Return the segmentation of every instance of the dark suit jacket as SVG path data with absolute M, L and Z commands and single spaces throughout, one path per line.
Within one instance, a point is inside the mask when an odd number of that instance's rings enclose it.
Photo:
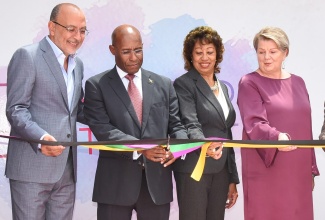
M 225 95 L 229 108 L 229 114 L 226 121 L 225 119 L 222 108 L 217 99 L 206 82 L 194 68 L 188 72 L 175 80 L 174 85 L 180 105 L 180 109 L 182 122 L 188 130 L 189 139 L 202 139 L 210 137 L 216 137 L 232 139 L 232 135 L 231 128 L 234 124 L 236 116 L 235 112 L 228 95 L 228 90 L 224 83 L 220 82 L 222 91 Z M 204 174 L 220 172 L 224 166 L 227 161 L 228 170 L 231 175 L 230 182 L 235 183 L 239 183 L 238 175 L 235 160 L 235 156 L 233 148 L 224 148 L 222 157 L 218 160 L 207 158 L 204 170 Z M 191 173 L 195 166 L 199 157 L 200 149 L 191 153 L 187 154 L 185 160 L 179 159 L 174 163 L 174 170 L 180 172 Z
M 119 140 L 154 139 L 167 138 L 168 134 L 172 138 L 182 138 L 187 139 L 187 133 L 180 121 L 177 97 L 170 79 L 142 69 L 143 111 L 143 119 L 141 128 L 134 109 L 128 94 L 119 76 L 115 68 L 92 77 L 86 82 L 85 91 L 85 103 L 84 113 L 90 127 L 98 141 Z M 134 204 L 137 200 L 140 190 L 142 175 L 142 168 L 138 165 L 138 161 L 133 161 L 132 156 L 132 152 L 124 152 L 100 151 L 94 186 L 93 197 L 93 201 L 101 203 L 126 206 Z M 149 191 L 153 200 L 157 204 L 165 204 L 172 201 L 172 175 L 170 167 L 165 168 L 159 163 L 152 162 L 141 156 L 144 160 L 145 170 Z
M 51 47 L 45 37 L 40 42 L 18 49 L 14 54 L 8 67 L 7 90 L 7 101 L 6 114 L 11 126 L 11 135 L 21 137 L 27 139 L 33 139 L 38 140 L 46 133 L 50 134 L 59 141 L 68 142 L 77 140 L 76 129 L 76 121 L 84 122 L 82 110 L 83 106 L 81 101 L 83 97 L 82 81 L 83 77 L 83 64 L 81 60 L 76 57 L 76 66 L 74 70 L 74 94 L 70 111 L 69 109 L 66 84 L 58 61 Z M 69 146 L 64 150 L 62 154 L 56 157 L 47 157 L 38 150 L 38 144 L 15 140 L 9 140 L 7 158 L 6 169 L 5 173 L 8 178 L 22 181 L 40 183 L 52 183 L 56 182 L 61 178 L 65 168 L 69 151 Z M 76 172 L 77 164 L 77 147 L 72 147 L 75 181 L 77 176 Z

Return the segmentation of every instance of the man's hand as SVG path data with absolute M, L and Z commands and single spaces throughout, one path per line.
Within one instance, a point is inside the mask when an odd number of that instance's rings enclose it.
M 42 154 L 44 154 L 46 156 L 50 156 L 55 157 L 61 155 L 65 147 L 61 145 L 55 146 L 45 145 L 41 145 L 41 147 L 40 149 Z M 56 140 L 53 136 L 49 135 L 45 135 L 43 139 L 43 140 L 48 141 L 56 141 Z
M 167 156 L 165 148 L 161 146 L 157 146 L 155 147 L 147 150 L 143 150 L 141 153 L 148 159 L 154 162 L 161 162 L 166 160 Z
M 161 160 L 161 164 L 163 164 L 165 168 L 166 167 L 170 165 L 176 160 L 170 150 L 165 148 L 166 154 L 166 159 L 162 161 Z

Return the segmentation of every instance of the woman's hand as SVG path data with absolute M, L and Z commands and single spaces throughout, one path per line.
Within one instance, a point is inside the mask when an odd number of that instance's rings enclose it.
M 235 183 L 231 183 L 229 184 L 228 197 L 225 208 L 229 209 L 236 203 L 238 196 L 237 187 L 236 189 L 236 185 Z
M 207 150 L 207 151 L 206 155 L 210 157 L 211 157 L 216 160 L 220 159 L 222 155 L 223 143 L 221 142 L 212 142 L 209 146 Z
M 288 146 L 286 147 L 279 147 L 278 150 L 280 151 L 287 152 L 292 151 L 297 149 L 297 147 L 295 146 Z
M 295 146 L 288 146 L 286 147 L 278 147 L 279 152 L 280 151 L 287 152 L 292 151 L 297 149 L 297 147 Z M 290 138 L 288 134 L 284 133 L 280 133 L 278 137 L 278 140 L 281 141 L 286 141 L 290 140 Z

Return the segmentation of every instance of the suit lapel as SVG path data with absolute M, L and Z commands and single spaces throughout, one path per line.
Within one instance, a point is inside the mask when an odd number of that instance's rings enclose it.
M 151 74 L 147 71 L 143 69 L 141 69 L 142 75 L 142 85 L 143 97 L 142 120 L 142 132 L 144 132 L 144 130 L 148 121 L 150 109 L 152 105 L 153 101 L 153 95 L 154 86 L 155 82 L 150 78 Z
M 137 116 L 130 98 L 126 89 L 125 88 L 123 83 L 120 77 L 117 72 L 116 67 L 114 67 L 108 75 L 107 73 L 108 79 L 108 83 L 115 92 L 115 93 L 120 99 L 127 109 L 133 120 L 137 125 L 140 130 L 141 128 L 140 124 L 137 117 Z
M 43 55 L 44 59 L 46 62 L 59 87 L 63 98 L 67 108 L 68 108 L 68 104 L 67 89 L 62 72 L 57 59 L 51 47 L 47 41 L 45 37 L 40 43 L 40 48 L 44 51 Z
M 224 124 L 226 125 L 226 123 L 224 115 L 222 108 L 217 99 L 211 90 L 209 86 L 202 76 L 194 69 L 189 70 L 189 74 L 194 81 L 198 89 L 205 98 L 211 103 L 218 113 Z
M 73 110 L 73 106 L 78 106 L 77 104 L 79 101 L 80 93 L 80 89 L 82 89 L 78 86 L 83 83 L 82 82 L 83 74 L 81 69 L 80 66 L 77 61 L 75 62 L 77 62 L 73 72 L 74 82 L 74 91 L 72 101 L 71 107 L 70 111 L 72 112 Z

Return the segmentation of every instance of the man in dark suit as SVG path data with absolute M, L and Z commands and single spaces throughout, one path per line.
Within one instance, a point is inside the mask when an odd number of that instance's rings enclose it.
M 140 33 L 136 28 L 130 25 L 121 25 L 112 32 L 112 44 L 108 47 L 115 57 L 116 67 L 92 77 L 86 82 L 85 91 L 85 107 L 84 111 L 88 124 L 98 141 L 117 140 L 132 140 L 165 138 L 169 137 L 187 139 L 186 131 L 180 122 L 178 102 L 171 80 L 167 78 L 141 68 L 143 60 L 143 45 Z M 172 201 L 172 172 L 170 167 L 166 166 L 166 152 L 162 147 L 158 146 L 152 149 L 139 152 L 122 152 L 100 151 L 94 186 L 93 201 L 98 203 L 97 216 L 99 220 L 107 219 L 118 220 L 131 220 L 132 210 L 136 210 L 138 219 L 147 220 L 165 220 L 169 219 L 170 202 Z M 135 95 L 130 90 L 134 82 L 137 100 L 133 99 Z M 133 80 L 129 78 L 128 74 L 132 76 Z
M 14 54 L 8 67 L 7 88 L 7 101 L 6 114 L 11 126 L 11 135 L 27 139 L 54 141 L 58 140 L 66 142 L 76 141 L 76 121 L 83 121 L 82 107 L 83 89 L 82 90 L 83 68 L 83 62 L 75 56 L 77 50 L 82 44 L 87 33 L 84 13 L 76 5 L 65 3 L 54 7 L 48 24 L 49 30 L 49 35 L 37 43 L 18 49 Z M 25 141 L 9 140 L 5 175 L 10 179 L 10 183 L 13 219 L 36 220 L 68 220 L 72 218 L 75 196 L 75 191 L 77 156 L 77 149 L 69 146 L 54 146 L 42 145 Z

